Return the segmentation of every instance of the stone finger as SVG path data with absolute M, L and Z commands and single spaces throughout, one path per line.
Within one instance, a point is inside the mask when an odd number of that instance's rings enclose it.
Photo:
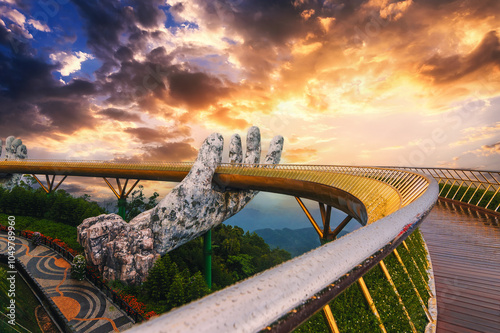
M 13 136 L 9 136 L 8 138 L 7 136 L 6 143 L 6 149 L 10 149 L 13 141 L 15 140 L 15 137 Z
M 218 133 L 214 133 L 205 139 L 198 153 L 198 156 L 189 173 L 181 183 L 184 187 L 187 184 L 192 184 L 197 187 L 211 187 L 212 179 L 216 168 L 222 159 L 223 143 L 224 141 L 222 136 Z
M 259 127 L 253 126 L 248 130 L 246 144 L 246 151 L 244 163 L 249 164 L 256 164 L 260 162 L 261 146 L 261 139 Z
M 27 149 L 26 145 L 22 144 L 17 148 L 16 157 L 20 158 L 21 159 L 25 159 L 27 156 Z
M 243 159 L 242 147 L 241 136 L 237 134 L 233 134 L 231 137 L 229 151 L 229 163 L 242 163 Z
M 280 162 L 281 156 L 283 150 L 284 142 L 284 138 L 280 135 L 274 137 L 271 141 L 268 152 L 265 159 L 264 164 L 277 164 Z

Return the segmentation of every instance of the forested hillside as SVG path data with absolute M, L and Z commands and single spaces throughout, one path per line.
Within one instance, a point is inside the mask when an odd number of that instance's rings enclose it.
M 272 229 L 268 228 L 255 230 L 255 233 L 262 237 L 267 244 L 272 248 L 280 248 L 285 250 L 291 254 L 294 257 L 298 256 L 315 248 L 321 245 L 320 238 L 315 230 L 312 226 L 307 228 L 295 229 L 283 228 L 285 229 Z M 350 231 L 342 231 L 339 233 L 338 238 L 342 237 Z
M 48 195 L 42 188 L 34 189 L 26 184 L 22 186 L 16 186 L 10 192 L 0 186 L 0 212 L 6 214 L 27 216 L 47 219 L 73 226 L 77 226 L 86 218 L 99 215 L 106 212 L 98 204 L 89 200 L 90 196 L 84 196 L 77 198 L 72 197 L 70 194 L 63 190 L 56 191 Z

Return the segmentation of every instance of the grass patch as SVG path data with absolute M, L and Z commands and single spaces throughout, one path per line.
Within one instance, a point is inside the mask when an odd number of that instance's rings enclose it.
M 378 321 L 366 302 L 358 283 L 354 283 L 330 303 L 332 312 L 340 332 L 380 332 Z M 385 328 L 389 332 L 411 332 L 411 327 L 408 319 L 392 287 L 386 278 L 378 264 L 363 277 Z M 394 254 L 390 254 L 384 261 L 414 325 L 418 332 L 423 332 L 428 322 L 427 318 L 416 293 L 406 274 Z M 407 251 L 402 244 L 397 249 L 417 289 L 427 306 L 429 295 L 421 274 L 427 279 L 427 271 L 428 265 L 424 243 L 419 229 L 407 238 L 406 243 L 411 251 Z M 310 318 L 293 332 L 330 332 L 321 311 Z
M 495 195 L 495 191 L 487 191 L 483 188 L 476 189 L 472 185 L 468 190 L 468 186 L 461 186 L 448 184 L 444 185 L 439 183 L 439 185 L 441 196 L 446 198 L 464 202 L 466 203 L 469 202 L 480 207 L 486 208 L 494 210 L 499 206 L 500 202 L 500 191 Z
M 34 315 L 36 307 L 40 304 L 33 294 L 30 288 L 18 274 L 16 274 L 15 286 L 16 316 L 15 321 L 28 329 L 32 332 L 42 332 L 39 327 L 36 319 Z M 8 312 L 7 306 L 10 304 L 10 298 L 8 297 L 9 283 L 7 279 L 7 274 L 8 266 L 0 262 L 0 308 L 2 313 L 7 314 Z M 15 333 L 20 332 L 27 332 L 17 325 L 13 327 L 8 323 L 8 319 L 4 315 L 0 314 L 0 332 L 11 332 Z
M 83 248 L 77 241 L 77 229 L 76 227 L 46 219 L 40 219 L 35 217 L 23 216 L 19 216 L 15 215 L 15 227 L 17 231 L 26 230 L 37 231 L 46 236 L 59 239 L 66 243 L 70 247 L 78 252 L 83 252 Z M 8 217 L 10 215 L 0 213 L 0 224 L 7 225 Z

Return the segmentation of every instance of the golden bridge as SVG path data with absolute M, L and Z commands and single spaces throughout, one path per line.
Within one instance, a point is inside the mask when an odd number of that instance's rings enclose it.
M 329 303 L 353 283 L 358 283 L 382 333 L 388 331 L 362 276 L 379 264 L 405 311 L 406 317 L 415 333 L 415 327 L 405 307 L 406 300 L 399 292 L 383 260 L 390 254 L 395 255 L 406 273 L 429 323 L 426 329 L 447 332 L 497 332 L 500 325 L 500 231 L 499 226 L 500 172 L 428 168 L 359 167 L 355 166 L 220 164 L 212 180 L 223 188 L 259 190 L 295 196 L 298 202 L 325 245 L 290 261 L 135 327 L 131 331 L 165 332 L 274 331 L 284 332 L 293 330 L 318 311 L 322 311 L 331 332 L 340 332 Z M 75 161 L 33 160 L 1 161 L 0 173 L 32 174 L 46 192 L 55 191 L 68 176 L 101 177 L 122 203 L 140 180 L 181 181 L 189 172 L 192 163 Z M 412 249 L 405 241 L 421 225 L 434 266 L 428 289 L 430 300 L 427 304 L 417 290 L 396 248 L 401 244 L 411 253 Z M 316 222 L 300 198 L 312 199 L 320 204 L 321 220 Z M 356 219 L 364 227 L 337 239 L 338 235 L 351 219 Z M 345 212 L 348 217 L 331 230 L 331 208 Z

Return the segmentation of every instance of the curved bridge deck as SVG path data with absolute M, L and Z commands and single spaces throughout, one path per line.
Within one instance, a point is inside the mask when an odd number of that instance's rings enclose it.
M 457 204 L 440 200 L 420 227 L 428 246 L 434 271 L 437 295 L 438 313 L 437 332 L 500 332 L 500 216 L 488 215 Z

